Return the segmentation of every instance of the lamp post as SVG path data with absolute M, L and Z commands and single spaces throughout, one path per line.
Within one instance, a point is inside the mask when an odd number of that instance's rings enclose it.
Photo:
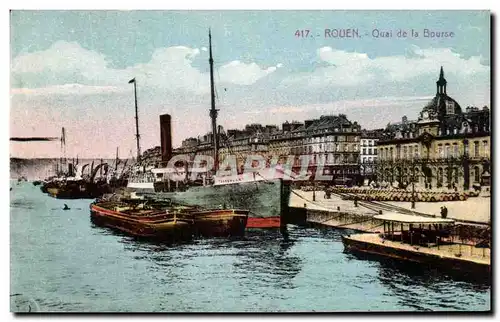
M 411 209 L 415 209 L 415 165 L 413 161 L 412 164 L 412 194 Z
M 412 196 L 411 209 L 415 209 L 415 191 L 414 182 L 412 182 Z

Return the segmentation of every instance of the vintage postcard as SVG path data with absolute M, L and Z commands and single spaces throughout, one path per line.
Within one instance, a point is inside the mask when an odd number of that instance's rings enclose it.
M 10 16 L 10 310 L 14 312 L 352 312 L 491 311 L 491 108 L 491 13 L 487 11 L 41 11 L 12 10 Z

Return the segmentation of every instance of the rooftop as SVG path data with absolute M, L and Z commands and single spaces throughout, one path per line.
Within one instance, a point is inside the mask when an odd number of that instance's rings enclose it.
M 448 219 L 431 217 L 427 217 L 415 215 L 411 215 L 396 213 L 386 213 L 386 214 L 374 216 L 375 220 L 376 219 L 387 221 L 406 223 L 419 224 L 453 224 L 455 221 L 452 219 Z

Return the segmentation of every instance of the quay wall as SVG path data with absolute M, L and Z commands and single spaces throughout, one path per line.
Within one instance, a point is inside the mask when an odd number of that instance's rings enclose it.
M 350 213 L 342 211 L 330 211 L 311 209 L 297 208 L 298 211 L 305 212 L 305 222 L 311 224 L 324 225 L 339 228 L 357 230 L 363 232 L 383 232 L 383 221 L 376 219 L 371 215 L 365 215 Z M 295 211 L 293 208 L 292 213 Z

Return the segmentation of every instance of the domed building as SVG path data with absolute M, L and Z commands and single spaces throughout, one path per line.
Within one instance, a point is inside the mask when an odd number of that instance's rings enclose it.
M 436 84 L 436 95 L 424 106 L 416 119 L 410 121 L 404 116 L 402 122 L 388 124 L 384 131 L 381 139 L 378 143 L 379 159 L 377 166 L 377 177 L 379 181 L 394 182 L 403 186 L 413 182 L 424 188 L 433 189 L 437 188 L 462 189 L 466 190 L 483 185 L 489 185 L 490 159 L 490 110 L 485 105 L 482 109 L 468 106 L 464 112 L 458 102 L 447 94 L 447 82 L 444 76 L 444 71 L 442 66 Z

